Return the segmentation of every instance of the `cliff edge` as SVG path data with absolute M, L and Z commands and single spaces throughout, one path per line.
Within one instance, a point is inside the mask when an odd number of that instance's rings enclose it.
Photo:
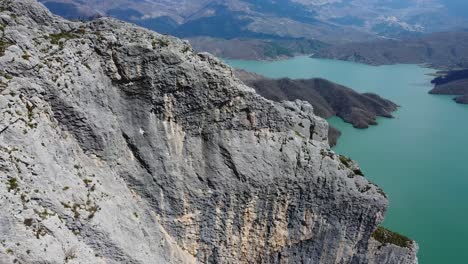
M 331 151 L 327 141 L 328 123 L 313 114 L 312 105 L 301 101 L 277 103 L 265 99 L 234 77 L 232 69 L 208 53 L 195 53 L 186 42 L 105 17 L 88 23 L 70 22 L 52 15 L 41 5 L 32 0 L 8 0 L 0 2 L 1 41 L 0 50 L 0 210 L 0 263 L 330 263 L 416 263 L 417 243 L 407 239 L 400 240 L 395 234 L 378 229 L 388 204 L 384 191 L 367 180 L 354 162 Z

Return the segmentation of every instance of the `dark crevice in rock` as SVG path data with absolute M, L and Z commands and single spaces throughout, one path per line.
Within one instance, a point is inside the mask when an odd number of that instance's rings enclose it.
M 137 160 L 140 165 L 148 174 L 152 175 L 152 169 L 151 167 L 145 160 L 142 156 L 138 147 L 133 143 L 131 139 L 126 133 L 122 132 L 122 136 L 124 139 L 128 147 L 132 153 L 133 155 Z

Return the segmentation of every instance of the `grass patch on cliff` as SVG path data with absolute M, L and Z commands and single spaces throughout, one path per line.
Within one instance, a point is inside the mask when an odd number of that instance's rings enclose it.
M 354 171 L 353 169 L 353 173 L 360 176 L 364 176 L 363 172 L 359 169 L 355 169 Z
M 363 176 L 364 176 L 363 172 L 359 169 L 353 169 L 351 168 L 353 164 L 353 161 L 349 158 L 345 156 L 341 155 L 339 155 L 339 159 L 341 163 L 349 169 L 352 169 L 354 174 L 356 175 Z
M 13 190 L 17 190 L 19 186 L 16 178 L 10 178 L 8 181 L 8 187 L 7 185 L 8 192 L 9 192 Z
M 377 192 L 386 198 L 388 198 L 386 194 L 382 188 L 377 188 Z
M 0 57 L 4 55 L 7 48 L 13 44 L 7 41 L 1 40 L 0 41 Z
M 392 244 L 401 247 L 405 247 L 410 248 L 413 243 L 413 241 L 407 237 L 397 233 L 389 230 L 383 227 L 379 226 L 376 231 L 372 234 L 372 238 L 373 238 L 381 243 L 386 244 Z
M 345 156 L 341 155 L 339 155 L 339 158 L 342 164 L 343 163 L 348 169 L 351 166 L 352 160 L 349 158 Z
M 303 134 L 298 131 L 294 130 L 296 136 L 301 137 L 299 138 L 305 139 L 305 136 L 303 135 L 301 135 Z
M 156 39 L 154 40 L 153 40 L 152 44 L 153 48 L 162 47 L 168 47 L 170 44 L 169 40 L 165 39 Z
M 29 53 L 24 53 L 22 56 L 23 59 L 25 60 L 29 60 L 31 56 L 32 55 L 27 54 Z
M 78 36 L 77 35 L 70 32 L 66 32 L 62 31 L 61 33 L 55 34 L 50 34 L 48 37 L 51 43 L 52 44 L 61 46 L 59 47 L 62 48 L 63 48 L 64 42 L 65 41 L 72 39 L 78 38 Z
M 13 79 L 13 77 L 7 73 L 6 72 L 0 71 L 0 76 L 4 77 L 5 79 L 9 80 Z

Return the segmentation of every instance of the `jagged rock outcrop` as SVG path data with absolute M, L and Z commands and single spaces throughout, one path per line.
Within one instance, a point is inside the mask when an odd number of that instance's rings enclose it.
M 86 24 L 66 21 L 52 15 L 33 0 L 8 0 L 0 2 L 2 33 L 0 108 L 0 263 L 335 263 L 415 263 L 415 241 L 404 247 L 383 244 L 376 246 L 371 236 L 383 218 L 388 203 L 383 191 L 363 177 L 355 162 L 329 151 L 326 122 L 313 114 L 311 105 L 301 101 L 276 103 L 263 98 L 233 76 L 232 69 L 208 54 L 194 52 L 186 42 L 104 17 Z

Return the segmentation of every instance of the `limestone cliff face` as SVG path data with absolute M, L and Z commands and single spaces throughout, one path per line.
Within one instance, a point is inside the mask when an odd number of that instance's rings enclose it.
M 381 190 L 361 176 L 357 165 L 329 150 L 326 121 L 315 116 L 310 105 L 302 101 L 277 103 L 264 99 L 234 77 L 230 68 L 209 54 L 195 54 L 186 42 L 109 19 L 100 19 L 86 24 L 66 21 L 52 15 L 33 0 L 9 0 L 0 2 L 2 35 L 0 113 L 0 263 L 20 262 L 25 263 L 380 263 L 416 263 L 416 243 L 403 247 L 381 244 L 370 237 L 383 218 L 388 202 Z

